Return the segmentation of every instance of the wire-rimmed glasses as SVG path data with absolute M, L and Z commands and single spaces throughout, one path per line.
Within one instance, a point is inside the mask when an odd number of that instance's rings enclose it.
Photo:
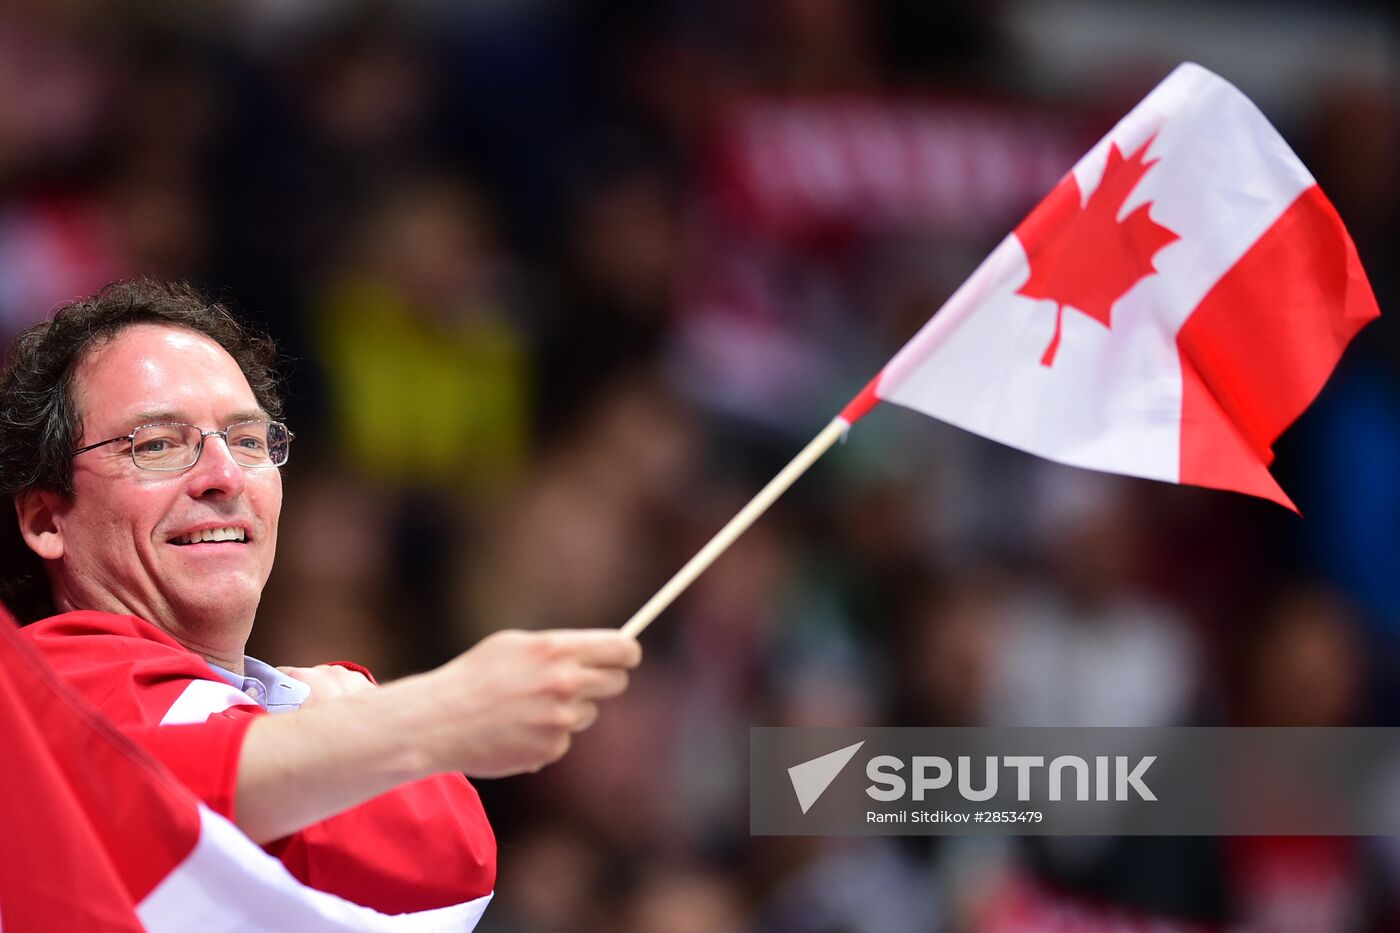
M 138 426 L 129 434 L 107 439 L 75 450 L 76 455 L 113 443 L 129 441 L 132 460 L 139 469 L 172 472 L 190 468 L 199 460 L 207 437 L 222 436 L 233 459 L 242 466 L 252 468 L 280 467 L 288 461 L 290 443 L 294 436 L 284 423 L 262 419 L 238 422 L 220 430 L 205 431 L 194 425 L 178 422 L 164 422 Z

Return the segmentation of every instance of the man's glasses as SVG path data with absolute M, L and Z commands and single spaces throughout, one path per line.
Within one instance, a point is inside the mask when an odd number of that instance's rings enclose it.
M 288 461 L 290 443 L 294 436 L 283 423 L 269 420 L 251 420 L 230 425 L 224 430 L 206 431 L 188 423 L 161 423 L 138 426 L 131 433 L 85 446 L 74 451 L 76 455 L 113 443 L 129 441 L 132 460 L 139 469 L 157 471 L 179 471 L 192 467 L 200 457 L 206 439 L 211 436 L 223 437 L 233 460 L 247 468 L 281 467 Z

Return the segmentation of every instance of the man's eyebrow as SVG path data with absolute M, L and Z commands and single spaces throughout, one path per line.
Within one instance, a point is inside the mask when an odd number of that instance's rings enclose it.
M 181 423 L 194 423 L 188 415 L 173 410 L 144 410 L 133 415 L 126 420 L 132 429 L 145 425 L 174 422 Z M 260 408 L 254 408 L 236 411 L 226 415 L 221 427 L 248 421 L 270 419 L 268 413 Z
M 143 425 L 170 422 L 182 422 L 187 420 L 184 415 L 170 410 L 147 410 L 134 414 L 125 420 L 133 429 Z

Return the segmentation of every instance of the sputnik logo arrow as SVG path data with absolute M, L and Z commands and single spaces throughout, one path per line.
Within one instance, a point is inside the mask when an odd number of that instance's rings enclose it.
M 788 773 L 802 811 L 804 815 L 830 785 L 865 742 L 862 741 L 788 768 Z

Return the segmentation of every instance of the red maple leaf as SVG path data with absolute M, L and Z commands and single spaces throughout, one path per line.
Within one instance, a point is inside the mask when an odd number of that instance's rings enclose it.
M 1112 307 L 1139 279 L 1156 272 L 1152 259 L 1161 248 L 1178 239 L 1177 234 L 1153 221 L 1149 215 L 1150 202 L 1142 204 L 1120 222 L 1116 217 L 1130 194 L 1157 160 L 1143 161 L 1152 138 L 1125 160 L 1116 144 L 1111 144 L 1101 184 L 1081 206 L 1082 195 L 1073 171 L 1068 174 L 1015 231 L 1027 254 L 1031 270 L 1030 278 L 1016 293 L 1035 299 L 1047 299 L 1057 303 L 1055 332 L 1040 362 L 1046 367 L 1053 365 L 1060 341 L 1064 309 L 1067 305 L 1110 327 Z

